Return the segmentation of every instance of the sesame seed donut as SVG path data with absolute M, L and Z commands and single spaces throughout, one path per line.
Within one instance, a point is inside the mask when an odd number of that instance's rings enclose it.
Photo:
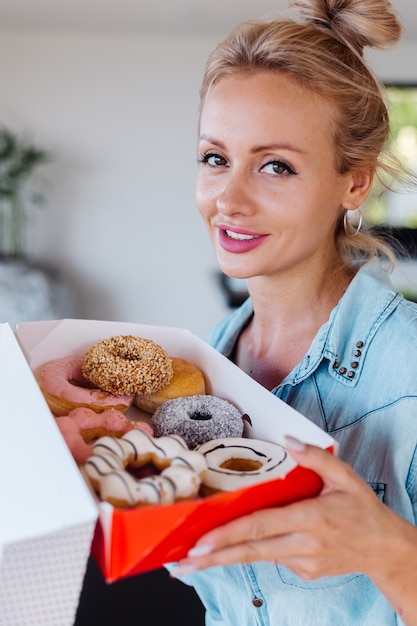
M 95 388 L 83 375 L 82 371 L 83 357 L 75 356 L 69 356 L 47 362 L 42 368 L 39 376 L 38 383 L 52 413 L 56 416 L 64 416 L 77 407 L 87 407 L 96 412 L 100 412 L 106 409 L 114 409 L 125 413 L 132 404 L 134 395 L 117 395 Z
M 190 449 L 194 449 L 198 445 L 210 440 L 225 437 L 242 437 L 244 427 L 243 416 L 235 406 L 226 400 L 207 394 L 182 397 L 167 401 L 155 410 L 151 420 L 156 437 L 176 434 L 184 439 Z
M 190 499 L 196 496 L 206 469 L 206 462 L 204 456 L 188 449 L 185 442 L 179 437 L 152 438 L 142 431 L 131 431 L 120 438 L 102 437 L 94 444 L 93 453 L 84 464 L 84 470 L 92 485 L 102 499 L 117 507 L 123 508 L 151 504 L 171 503 L 180 500 Z M 148 463 L 152 463 L 161 473 L 136 479 L 132 472 Z
M 295 463 L 283 447 L 274 443 L 254 439 L 240 438 L 221 438 L 216 440 L 206 442 L 197 448 L 197 451 L 204 455 L 208 466 L 201 488 L 201 496 L 207 496 L 217 493 L 239 489 L 264 481 L 284 476 L 295 467 Z
M 85 354 L 82 370 L 85 377 L 100 388 L 110 393 L 117 394 L 124 394 L 151 393 L 167 385 L 172 378 L 173 374 L 172 362 L 168 355 L 163 348 L 151 340 L 129 335 L 119 335 L 105 339 L 90 347 Z
M 74 458 L 78 464 L 83 464 L 93 452 L 93 441 L 104 436 L 120 437 L 134 429 L 138 429 L 143 431 L 153 437 L 153 428 L 143 421 L 132 421 L 127 418 L 124 413 L 117 410 L 105 410 L 101 413 L 97 413 L 88 408 L 80 407 L 69 412 L 67 416 L 61 416 L 56 418 L 56 423 Z

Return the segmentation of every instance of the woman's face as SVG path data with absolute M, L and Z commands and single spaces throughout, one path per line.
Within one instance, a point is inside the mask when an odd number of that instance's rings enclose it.
M 198 150 L 199 164 L 196 194 L 197 206 L 206 224 L 215 248 L 221 269 L 227 274 L 241 278 L 301 270 L 314 259 L 320 263 L 334 264 L 335 257 L 334 230 L 348 191 L 352 188 L 352 176 L 336 172 L 332 133 L 335 117 L 332 106 L 310 92 L 303 89 L 286 76 L 270 72 L 254 74 L 239 74 L 222 79 L 210 89 L 201 112 Z

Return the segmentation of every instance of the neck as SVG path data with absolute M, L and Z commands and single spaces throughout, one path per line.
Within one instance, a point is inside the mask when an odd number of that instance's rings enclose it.
M 341 298 L 352 278 L 353 273 L 344 266 L 339 265 L 329 272 L 306 275 L 254 277 L 248 280 L 248 287 L 252 300 L 255 313 L 254 321 L 259 330 L 263 328 L 273 329 L 282 325 L 288 328 L 293 327 L 300 323 L 304 324 L 309 322 L 314 324 L 314 319 L 327 320 L 331 311 Z
M 254 315 L 250 324 L 243 332 L 239 340 L 236 353 L 236 363 L 243 369 L 267 388 L 273 388 L 302 360 L 319 328 L 327 321 L 331 312 L 342 296 L 352 278 L 353 273 L 340 263 L 333 270 L 324 272 L 316 271 L 301 275 L 281 275 L 254 277 L 247 281 L 254 308 Z

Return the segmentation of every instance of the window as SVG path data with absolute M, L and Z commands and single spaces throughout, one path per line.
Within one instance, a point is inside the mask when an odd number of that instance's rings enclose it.
M 379 182 L 375 181 L 373 190 L 366 204 L 366 215 L 368 224 L 379 234 L 388 236 L 401 245 L 396 248 L 400 257 L 404 253 L 413 257 L 417 257 L 417 189 L 402 189 L 396 192 L 384 190 Z M 417 85 L 391 85 L 386 87 L 388 107 L 392 132 L 388 147 L 411 169 L 417 174 Z

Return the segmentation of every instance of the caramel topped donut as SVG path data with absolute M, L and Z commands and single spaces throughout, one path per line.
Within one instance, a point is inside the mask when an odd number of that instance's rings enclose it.
M 179 437 L 164 437 L 155 439 L 138 430 L 133 430 L 120 438 L 102 437 L 94 445 L 93 453 L 84 465 L 85 471 L 93 486 L 102 499 L 117 507 L 129 507 L 147 504 L 171 503 L 177 500 L 189 499 L 196 496 L 207 466 L 203 455 L 188 449 L 184 441 Z M 152 463 L 161 474 L 138 479 L 130 472 L 147 464 Z
M 153 414 L 157 408 L 167 401 L 182 396 L 201 395 L 205 395 L 205 380 L 202 371 L 195 365 L 189 361 L 178 357 L 171 357 L 173 368 L 173 377 L 169 384 L 161 389 L 151 394 L 139 394 L 135 396 L 134 403 L 138 408 L 148 413 Z
M 274 443 L 254 439 L 238 438 L 221 438 L 201 445 L 196 449 L 206 457 L 208 468 L 203 480 L 202 491 L 203 496 L 218 492 L 235 490 L 252 485 L 256 483 L 284 476 L 296 466 L 295 462 L 283 447 Z
M 242 437 L 244 425 L 242 413 L 228 401 L 212 395 L 195 395 L 169 400 L 156 409 L 151 420 L 156 436 L 170 435 L 175 434 L 180 435 L 186 442 L 189 448 L 193 449 L 198 445 L 210 440 L 225 437 Z
M 83 376 L 82 369 L 83 357 L 71 356 L 53 360 L 45 364 L 41 370 L 38 383 L 52 413 L 56 416 L 64 416 L 76 407 L 87 407 L 97 412 L 112 408 L 124 412 L 130 407 L 133 401 L 133 395 L 117 395 L 92 387 L 91 383 Z
M 168 355 L 163 348 L 151 340 L 129 335 L 120 335 L 105 339 L 90 347 L 85 354 L 82 370 L 85 377 L 100 388 L 108 392 L 116 394 L 124 394 L 151 393 L 167 385 L 172 378 L 173 374 L 172 362 Z

